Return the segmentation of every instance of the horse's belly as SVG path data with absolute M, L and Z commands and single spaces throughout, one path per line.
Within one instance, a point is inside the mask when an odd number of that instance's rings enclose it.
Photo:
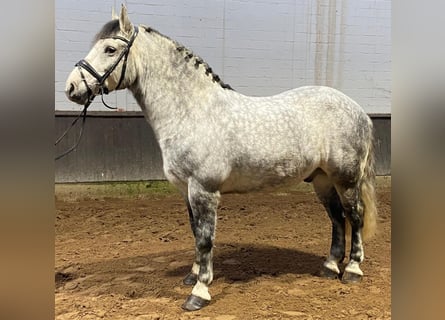
M 232 171 L 230 175 L 223 183 L 220 189 L 221 193 L 243 193 L 251 191 L 267 189 L 275 189 L 279 187 L 284 187 L 300 183 L 305 178 L 300 174 L 278 174 L 275 172 L 261 172 L 260 174 L 257 172 L 248 172 Z

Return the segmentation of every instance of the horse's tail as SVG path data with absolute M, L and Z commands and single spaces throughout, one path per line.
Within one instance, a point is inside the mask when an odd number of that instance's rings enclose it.
M 373 126 L 371 121 L 369 118 L 370 128 L 369 135 L 365 153 L 365 155 L 361 161 L 360 166 L 360 177 L 358 182 L 360 198 L 359 204 L 361 201 L 363 216 L 363 223 L 362 236 L 364 240 L 372 238 L 375 234 L 377 226 L 377 215 L 376 198 L 374 185 L 375 181 L 375 171 L 374 148 Z

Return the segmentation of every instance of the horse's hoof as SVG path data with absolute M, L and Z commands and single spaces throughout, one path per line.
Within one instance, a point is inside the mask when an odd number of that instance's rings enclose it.
M 324 266 L 320 272 L 320 276 L 323 278 L 330 279 L 334 280 L 339 278 L 339 274 L 332 270 Z
M 343 274 L 341 282 L 345 284 L 349 284 L 358 283 L 362 281 L 363 276 L 359 274 L 345 271 Z
M 208 305 L 210 302 L 210 300 L 207 300 L 200 297 L 196 296 L 192 294 L 192 295 L 189 296 L 184 303 L 183 302 L 182 308 L 187 311 L 194 311 L 199 310 L 204 307 Z
M 197 282 L 198 276 L 196 274 L 190 273 L 183 279 L 183 284 L 185 285 L 192 286 L 196 284 Z

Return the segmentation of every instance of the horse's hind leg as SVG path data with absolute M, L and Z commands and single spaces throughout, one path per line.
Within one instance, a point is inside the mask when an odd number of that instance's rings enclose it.
M 188 196 L 192 217 L 192 228 L 194 228 L 196 254 L 197 257 L 195 263 L 199 269 L 197 276 L 197 280 L 194 286 L 191 294 L 187 299 L 182 306 L 185 310 L 191 311 L 198 310 L 210 303 L 211 297 L 208 291 L 208 287 L 213 279 L 213 266 L 212 257 L 216 223 L 216 211 L 219 199 L 219 191 L 211 192 L 206 190 L 195 179 L 190 179 L 188 186 Z
M 346 267 L 342 277 L 342 283 L 352 283 L 362 281 L 363 273 L 359 266 L 364 259 L 364 253 L 362 239 L 362 231 L 364 223 L 363 216 L 363 205 L 360 199 L 360 187 L 356 185 L 350 185 L 349 183 L 345 186 L 337 185 L 337 189 L 345 212 L 345 215 L 351 227 L 351 240 L 350 259 Z
M 345 256 L 345 220 L 344 211 L 337 192 L 334 186 L 325 173 L 324 172 L 316 175 L 313 179 L 314 190 L 327 211 L 332 223 L 332 233 L 330 253 L 323 265 L 321 276 L 328 278 L 335 279 L 339 277 L 340 271 L 338 264 L 342 262 Z

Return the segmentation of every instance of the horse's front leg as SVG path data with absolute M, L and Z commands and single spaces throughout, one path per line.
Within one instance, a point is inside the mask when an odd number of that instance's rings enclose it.
M 182 306 L 183 309 L 190 311 L 198 310 L 209 304 L 211 297 L 208 291 L 208 287 L 213 279 L 213 264 L 212 260 L 213 242 L 215 237 L 216 217 L 216 212 L 219 199 L 219 192 L 208 191 L 199 183 L 195 179 L 190 179 L 188 186 L 188 198 L 191 215 L 191 222 L 195 237 L 196 259 L 191 274 L 197 274 L 197 279 L 191 294 L 186 300 Z

